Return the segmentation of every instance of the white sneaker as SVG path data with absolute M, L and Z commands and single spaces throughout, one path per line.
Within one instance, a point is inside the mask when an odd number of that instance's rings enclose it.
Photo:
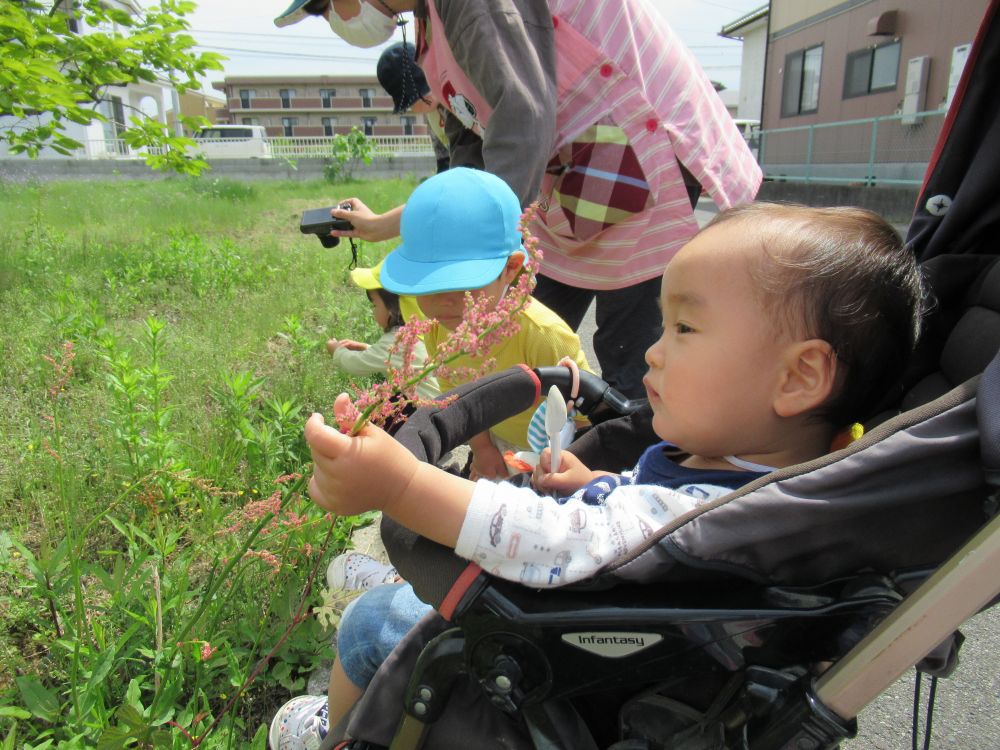
M 318 750 L 329 729 L 328 700 L 327 696 L 315 696 L 308 695 L 294 697 L 281 707 L 271 722 L 268 739 L 271 750 Z
M 352 551 L 341 554 L 332 560 L 327 570 L 327 582 L 330 589 L 337 590 L 367 590 L 382 584 L 396 582 L 398 575 L 396 569 L 375 559 L 368 555 Z

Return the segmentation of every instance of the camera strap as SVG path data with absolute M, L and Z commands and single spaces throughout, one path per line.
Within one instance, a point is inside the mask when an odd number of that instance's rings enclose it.
M 358 246 L 354 237 L 348 237 L 351 248 L 351 260 L 348 267 L 349 271 L 357 268 L 358 262 Z

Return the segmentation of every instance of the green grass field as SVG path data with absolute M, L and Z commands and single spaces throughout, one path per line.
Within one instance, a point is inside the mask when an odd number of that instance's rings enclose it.
M 331 336 L 373 340 L 379 334 L 363 293 L 348 284 L 349 244 L 329 250 L 297 230 L 299 213 L 355 194 L 378 211 L 399 204 L 415 186 L 413 181 L 357 183 L 240 183 L 203 179 L 0 187 L 0 473 L 0 748 L 85 747 L 192 747 L 191 738 L 204 738 L 201 747 L 264 747 L 264 731 L 274 709 L 303 686 L 314 664 L 331 657 L 329 635 L 310 608 L 322 604 L 316 587 L 303 599 L 306 582 L 345 542 L 355 518 L 330 521 L 300 493 L 301 481 L 274 482 L 279 476 L 301 471 L 309 459 L 300 432 L 310 411 L 328 411 L 336 394 L 355 385 L 333 371 L 323 343 Z M 361 264 L 373 264 L 392 247 L 387 243 L 361 246 Z

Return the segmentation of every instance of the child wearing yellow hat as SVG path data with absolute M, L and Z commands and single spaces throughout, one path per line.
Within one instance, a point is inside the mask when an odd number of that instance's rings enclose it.
M 326 346 L 336 367 L 348 374 L 356 376 L 386 373 L 390 366 L 397 368 L 402 368 L 402 353 L 390 354 L 398 330 L 410 315 L 404 315 L 408 306 L 414 315 L 419 309 L 412 297 L 401 297 L 382 288 L 380 277 L 382 262 L 371 268 L 358 268 L 351 271 L 350 276 L 353 283 L 365 291 L 372 306 L 374 318 L 385 333 L 373 344 L 346 339 L 328 339 Z M 423 399 L 433 399 L 441 392 L 434 377 L 429 377 L 422 380 L 416 387 L 418 396 Z M 427 359 L 427 352 L 422 342 L 418 341 L 413 352 L 415 366 L 420 367 Z

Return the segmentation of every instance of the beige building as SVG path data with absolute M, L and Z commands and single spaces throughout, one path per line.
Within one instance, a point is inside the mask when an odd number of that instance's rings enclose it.
M 787 0 L 771 0 L 769 16 L 768 41 L 762 99 L 762 134 L 758 155 L 767 178 L 866 185 L 919 186 L 989 0 Z
M 188 117 L 200 116 L 207 118 L 211 123 L 226 122 L 220 119 L 220 113 L 226 109 L 226 102 L 220 98 L 209 96 L 199 91 L 188 91 L 178 95 L 178 99 L 181 115 Z M 177 122 L 171 111 L 168 121 L 172 126 Z
M 987 0 L 772 0 L 770 7 L 769 43 L 764 87 L 762 123 L 765 129 L 875 117 L 907 112 L 937 110 L 947 106 L 987 5 Z
M 257 125 L 265 127 L 269 136 L 303 137 L 320 137 L 349 133 L 354 126 L 370 136 L 427 135 L 427 128 L 422 117 L 404 114 L 393 114 L 393 101 L 380 86 L 375 75 L 311 76 L 247 76 L 227 77 L 221 82 L 213 82 L 212 87 L 224 93 L 228 104 L 218 115 L 218 123 Z

